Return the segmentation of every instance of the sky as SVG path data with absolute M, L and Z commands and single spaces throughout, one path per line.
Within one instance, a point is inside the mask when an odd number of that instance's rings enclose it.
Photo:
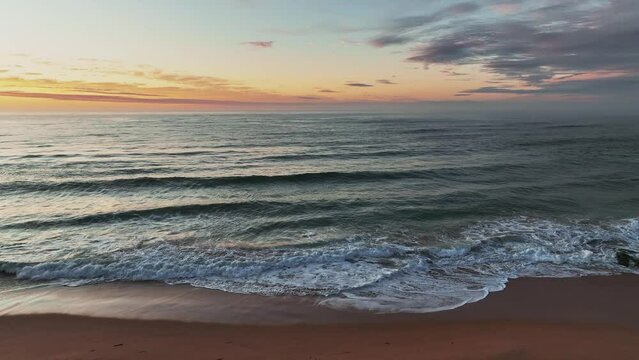
M 287 0 L 108 0 L 0 0 L 0 112 L 78 111 L 186 111 L 388 109 L 462 108 L 469 110 L 491 107 L 515 109 L 563 108 L 639 113 L 639 0 L 478 0 L 474 1 L 360 0 Z

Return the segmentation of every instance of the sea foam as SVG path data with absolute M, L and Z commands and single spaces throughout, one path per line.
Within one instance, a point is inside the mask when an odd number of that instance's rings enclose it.
M 442 239 L 446 246 L 424 244 L 417 241 L 394 242 L 390 237 L 371 238 L 365 235 L 355 235 L 342 239 L 310 245 L 261 247 L 252 248 L 229 246 L 176 245 L 166 241 L 155 242 L 132 248 L 126 248 L 104 254 L 83 254 L 72 258 L 34 263 L 3 263 L 0 269 L 21 279 L 52 281 L 68 285 L 124 280 L 129 281 L 160 281 L 172 284 L 184 284 L 239 293 L 267 295 L 317 295 L 319 304 L 337 308 L 354 308 L 385 312 L 428 312 L 454 308 L 483 298 L 491 292 L 503 289 L 509 279 L 526 276 L 567 277 L 598 274 L 602 275 L 638 271 L 618 264 L 616 257 L 619 251 L 639 252 L 639 218 L 597 224 L 582 222 L 563 223 L 544 219 L 518 217 L 476 223 L 460 232 L 458 236 Z

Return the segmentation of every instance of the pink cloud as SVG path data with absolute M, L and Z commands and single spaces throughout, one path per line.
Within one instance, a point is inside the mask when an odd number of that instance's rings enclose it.
M 247 42 L 243 42 L 242 44 L 260 48 L 269 48 L 273 47 L 274 43 L 274 41 L 251 41 Z

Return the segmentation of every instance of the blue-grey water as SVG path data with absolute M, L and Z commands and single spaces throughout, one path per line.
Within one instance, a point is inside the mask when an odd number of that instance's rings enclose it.
M 371 309 L 381 311 L 431 311 L 450 308 L 485 297 L 487 292 L 502 289 L 510 278 L 529 276 L 577 276 L 637 271 L 617 263 L 618 252 L 639 253 L 639 122 L 634 119 L 526 119 L 481 120 L 361 114 L 264 114 L 60 115 L 0 115 L 0 269 L 10 281 L 40 281 L 76 285 L 119 280 L 181 283 L 233 292 L 270 295 L 317 295 L 326 306 Z

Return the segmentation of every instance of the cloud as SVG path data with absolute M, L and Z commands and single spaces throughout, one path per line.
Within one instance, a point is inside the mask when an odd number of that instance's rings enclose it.
M 374 85 L 369 84 L 365 83 L 355 82 L 349 82 L 345 84 L 346 86 L 355 87 L 373 87 Z
M 163 95 L 146 93 L 127 92 L 123 91 L 105 90 L 99 90 L 88 88 L 74 88 L 73 91 L 78 91 L 78 92 L 98 94 L 113 95 L 135 96 L 146 97 L 163 97 Z
M 32 98 L 55 100 L 74 101 L 104 102 L 115 103 L 159 104 L 202 105 L 244 105 L 267 104 L 269 103 L 236 101 L 223 100 L 205 99 L 179 98 L 145 98 L 124 96 L 106 95 L 67 94 L 45 93 L 14 91 L 0 91 L 0 96 L 9 97 Z
M 400 45 L 404 44 L 409 43 L 415 40 L 415 36 L 403 35 L 390 34 L 388 35 L 382 35 L 377 37 L 370 40 L 368 43 L 375 47 L 380 48 L 392 45 Z
M 169 82 L 184 86 L 203 88 L 214 87 L 225 87 L 230 86 L 230 82 L 228 80 L 216 77 L 196 75 L 189 75 L 173 73 L 169 73 L 159 69 L 153 69 L 146 71 L 138 70 L 126 72 L 126 74 L 147 79 Z
M 458 77 L 461 76 L 465 76 L 469 75 L 467 73 L 459 72 L 456 71 L 452 69 L 446 69 L 442 70 L 442 72 L 450 76 Z
M 541 91 L 538 89 L 521 89 L 503 88 L 491 86 L 483 87 L 473 89 L 465 90 L 455 95 L 458 96 L 465 96 L 473 94 L 535 94 Z
M 416 16 L 403 17 L 395 20 L 391 27 L 396 30 L 408 30 L 438 22 L 451 17 L 472 13 L 477 11 L 482 7 L 474 2 L 463 2 L 454 4 L 444 8 L 431 14 Z
M 296 98 L 303 100 L 321 100 L 324 98 L 313 96 L 297 96 Z
M 516 6 L 516 12 L 506 16 L 495 12 L 488 22 L 483 16 L 475 18 L 469 15 L 480 10 L 479 6 L 468 3 L 457 4 L 426 16 L 396 19 L 394 27 L 389 27 L 387 32 L 370 43 L 377 47 L 400 43 L 414 43 L 407 61 L 421 64 L 426 68 L 432 65 L 456 66 L 465 65 L 478 65 L 498 79 L 515 81 L 528 90 L 493 87 L 480 88 L 476 93 L 510 93 L 514 94 L 567 93 L 595 94 L 600 90 L 595 87 L 605 83 L 611 87 L 606 90 L 627 91 L 627 87 L 637 86 L 633 80 L 639 73 L 639 3 L 635 0 L 584 1 L 568 0 L 562 1 L 504 0 L 493 0 L 490 6 L 501 5 Z M 553 83 L 558 77 L 603 71 L 617 72 L 621 75 L 615 80 L 579 80 L 569 83 L 557 84 Z M 456 21 L 447 23 L 433 31 L 426 31 L 431 24 L 455 17 Z
M 323 93 L 337 93 L 339 92 L 334 90 L 328 89 L 322 89 L 318 90 L 318 92 Z
M 592 95 L 596 93 L 598 95 L 609 95 L 616 96 L 621 95 L 632 96 L 636 95 L 639 88 L 639 75 L 621 76 L 599 78 L 580 80 L 565 80 L 540 84 L 538 87 L 521 89 L 517 88 L 491 87 L 482 87 L 463 91 L 458 94 L 533 94 L 540 95 L 548 94 L 571 95 Z
M 397 83 L 387 79 L 380 79 L 375 81 L 378 82 L 376 83 L 387 85 L 396 85 Z
M 407 34 L 410 32 L 451 18 L 476 12 L 481 9 L 481 6 L 474 2 L 460 2 L 462 3 L 453 4 L 433 13 L 424 15 L 403 17 L 396 19 L 388 26 L 384 33 L 368 41 L 372 46 L 380 48 L 385 46 L 405 44 L 416 40 L 417 34 Z
M 143 80 L 132 83 L 126 82 L 102 82 L 75 80 L 62 80 L 42 78 L 22 77 L 0 77 L 0 90 L 5 91 L 4 96 L 43 98 L 54 100 L 69 100 L 74 99 L 80 101 L 144 103 L 151 103 L 198 104 L 209 99 L 245 102 L 259 102 L 266 101 L 275 102 L 296 100 L 294 96 L 288 96 L 257 89 L 223 79 L 207 76 L 174 74 L 152 69 L 148 71 L 131 74 Z M 121 68 L 118 73 L 129 75 L 132 71 Z M 181 99 L 193 99 L 196 101 L 186 100 Z M 144 98 L 158 98 L 156 100 Z
M 248 45 L 253 47 L 262 48 L 269 48 L 273 47 L 274 43 L 274 41 L 247 41 L 249 42 L 245 42 L 241 43 L 244 45 Z

